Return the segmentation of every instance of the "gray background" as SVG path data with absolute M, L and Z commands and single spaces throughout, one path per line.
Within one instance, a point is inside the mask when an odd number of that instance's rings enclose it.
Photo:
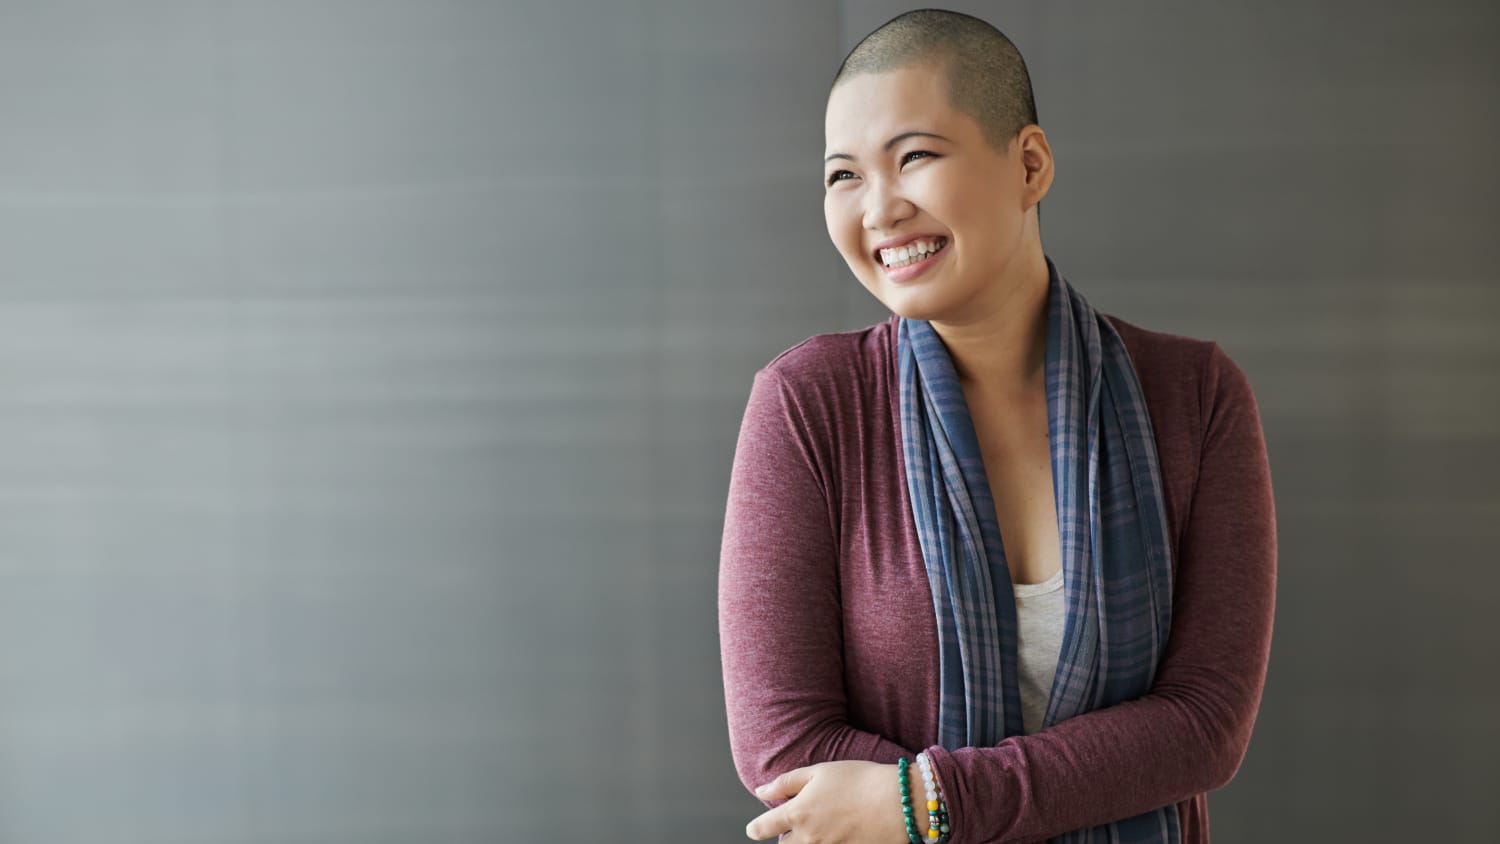
M 227 842 L 736 841 L 760 807 L 737 780 L 729 757 L 715 624 L 717 557 L 732 449 L 754 369 L 809 334 L 864 326 L 887 316 L 838 259 L 821 221 L 822 112 L 827 80 L 854 40 L 906 7 L 890 2 L 214 2 L 1 2 L 0 23 L 0 842 Z M 1500 445 L 1496 7 L 1492 2 L 1254 3 L 959 3 L 1007 30 L 1027 57 L 1058 168 L 1043 227 L 1047 249 L 1095 304 L 1145 326 L 1219 340 L 1250 376 L 1261 406 L 1278 499 L 1281 584 L 1272 661 L 1255 737 L 1237 779 L 1210 799 L 1215 841 L 1489 841 L 1500 823 L 1496 688 Z

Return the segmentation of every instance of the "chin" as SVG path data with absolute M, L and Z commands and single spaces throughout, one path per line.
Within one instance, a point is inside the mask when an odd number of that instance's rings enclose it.
M 951 309 L 949 304 L 932 295 L 925 295 L 925 291 L 910 291 L 902 290 L 893 295 L 881 297 L 882 304 L 893 313 L 906 319 L 926 321 L 941 320 Z
M 956 296 L 952 284 L 958 280 L 950 276 L 919 278 L 910 282 L 900 283 L 889 280 L 880 269 L 871 267 L 872 277 L 860 279 L 865 288 L 891 312 L 905 319 L 928 321 L 944 321 L 952 316 L 963 297 Z

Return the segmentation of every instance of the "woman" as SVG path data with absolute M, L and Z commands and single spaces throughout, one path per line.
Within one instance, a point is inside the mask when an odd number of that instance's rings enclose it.
M 1265 677 L 1274 611 L 1275 523 L 1269 472 L 1255 398 L 1241 369 L 1213 342 L 1151 331 L 1094 310 L 1043 252 L 1038 208 L 1053 179 L 1053 157 L 1036 119 L 1025 65 L 1009 40 L 982 20 L 924 9 L 891 20 L 855 47 L 834 80 L 826 114 L 825 215 L 830 236 L 859 282 L 892 311 L 892 318 L 863 330 L 817 335 L 778 355 L 755 375 L 734 459 L 720 564 L 720 633 L 731 748 L 740 777 L 769 808 L 746 826 L 748 838 L 814 842 L 1200 842 L 1208 841 L 1206 793 L 1229 782 L 1246 752 Z

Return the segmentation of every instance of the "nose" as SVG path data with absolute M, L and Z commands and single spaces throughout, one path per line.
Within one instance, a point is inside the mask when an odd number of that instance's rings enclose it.
M 874 231 L 893 231 L 899 222 L 912 216 L 915 210 L 914 205 L 902 195 L 899 185 L 888 179 L 872 178 L 865 192 L 863 222 L 865 228 Z

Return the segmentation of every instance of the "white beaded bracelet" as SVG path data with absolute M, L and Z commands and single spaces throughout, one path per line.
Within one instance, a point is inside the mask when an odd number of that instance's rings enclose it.
M 925 751 L 917 753 L 916 759 L 923 779 L 924 795 L 929 814 L 929 840 L 936 844 L 943 844 L 948 840 L 949 828 L 946 806 L 940 794 L 937 782 L 933 774 L 930 760 Z M 933 835 L 934 830 L 938 835 Z

